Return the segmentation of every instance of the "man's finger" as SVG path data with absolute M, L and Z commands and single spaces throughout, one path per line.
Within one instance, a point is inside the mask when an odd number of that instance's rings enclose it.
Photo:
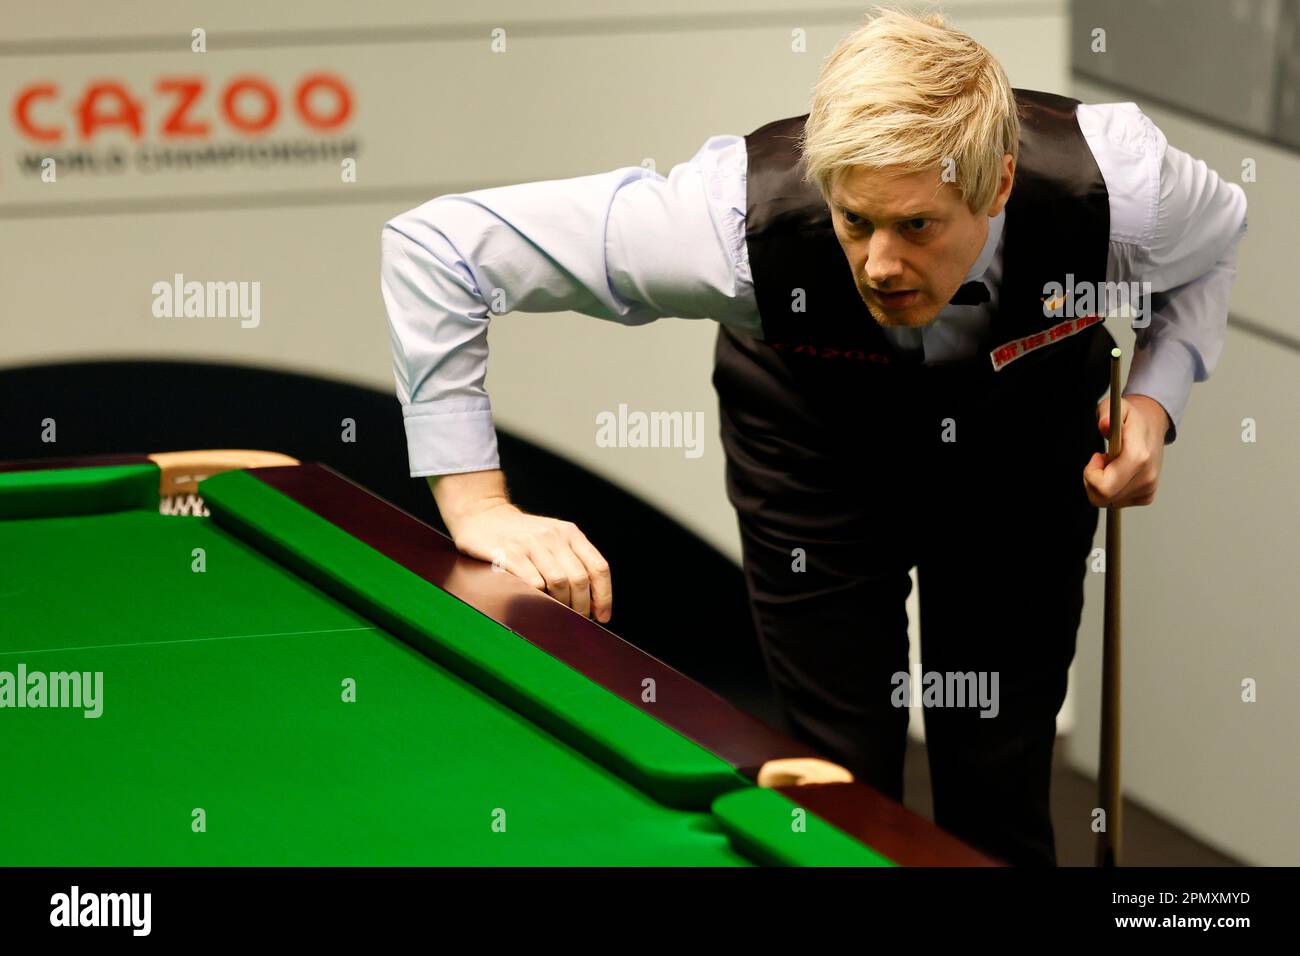
M 571 548 L 561 546 L 554 553 L 569 583 L 569 599 L 566 603 L 585 618 L 590 615 L 590 583 L 586 569 L 581 561 Z
M 493 564 L 499 566 L 538 590 L 545 590 L 546 582 L 539 570 L 522 549 L 512 548 L 503 555 L 493 559 Z
M 1090 500 L 1099 507 L 1121 504 L 1126 492 L 1141 472 L 1141 465 L 1136 459 L 1136 452 L 1131 448 L 1125 448 L 1118 459 L 1109 460 L 1102 453 L 1096 453 L 1085 468 L 1084 473 L 1085 486 L 1097 496 L 1095 500 L 1090 496 Z
M 612 584 L 609 566 L 603 557 L 584 535 L 580 533 L 574 535 L 570 545 L 575 553 L 585 566 L 589 577 L 592 611 L 597 620 L 603 623 L 608 621 L 612 614 Z
M 1103 507 L 1105 502 L 1098 488 L 1099 484 L 1104 478 L 1104 470 L 1106 463 L 1105 456 L 1096 452 L 1085 466 L 1082 476 L 1085 492 L 1090 503 L 1097 507 Z
M 1105 400 L 1098 404 L 1098 421 L 1099 431 L 1104 435 L 1108 435 L 1110 428 L 1110 422 L 1109 401 Z M 1121 400 L 1121 426 L 1127 423 L 1127 420 L 1131 407 L 1127 401 Z
M 533 544 L 528 551 L 528 556 L 545 580 L 547 593 L 560 602 L 569 605 L 570 592 L 568 576 L 558 559 L 546 546 L 539 542 Z
M 1085 468 L 1084 475 L 1085 483 L 1103 499 L 1108 501 L 1117 496 L 1132 478 L 1133 467 L 1123 456 L 1112 461 L 1100 453 L 1096 453 Z

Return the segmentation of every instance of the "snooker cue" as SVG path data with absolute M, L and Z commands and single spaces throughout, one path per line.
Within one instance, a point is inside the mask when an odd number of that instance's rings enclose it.
M 1097 835 L 1095 865 L 1099 867 L 1119 866 L 1121 841 L 1120 730 L 1120 569 L 1120 507 L 1108 506 L 1106 510 L 1105 555 L 1105 585 L 1102 681 L 1101 731 L 1098 788 L 1100 805 L 1105 811 L 1105 829 Z M 1113 461 L 1122 451 L 1120 368 L 1121 349 L 1111 349 L 1110 410 L 1107 456 Z

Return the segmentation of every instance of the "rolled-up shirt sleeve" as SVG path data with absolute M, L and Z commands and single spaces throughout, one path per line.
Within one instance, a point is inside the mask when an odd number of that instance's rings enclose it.
M 1149 325 L 1136 328 L 1136 343 L 1123 395 L 1143 394 L 1161 403 L 1171 419 L 1165 443 L 1174 442 L 1188 404 L 1192 384 L 1207 380 L 1219 361 L 1226 333 L 1229 297 L 1234 276 L 1238 243 L 1247 229 L 1247 202 L 1243 188 L 1220 177 L 1206 163 L 1170 145 L 1161 130 L 1134 103 L 1079 107 L 1080 124 L 1093 147 L 1112 197 L 1109 277 L 1125 282 L 1150 283 Z
M 1237 241 L 1235 239 L 1209 271 L 1192 281 L 1152 296 L 1150 335 L 1139 335 L 1140 346 L 1135 351 L 1122 395 L 1145 395 L 1160 403 L 1171 418 L 1165 443 L 1172 443 L 1185 413 L 1193 383 L 1207 380 L 1217 365 L 1226 333 L 1229 297 L 1236 272 Z
M 748 327 L 757 321 L 743 243 L 744 150 L 742 138 L 713 136 L 690 161 L 674 167 L 667 177 L 637 166 L 578 178 L 522 184 L 438 197 L 387 222 L 382 230 L 381 287 L 390 329 L 397 396 L 403 408 L 411 476 L 441 475 L 498 468 L 499 460 L 490 400 L 486 388 L 489 318 L 512 311 L 541 312 L 571 311 L 626 325 L 641 325 L 663 317 L 712 318 Z

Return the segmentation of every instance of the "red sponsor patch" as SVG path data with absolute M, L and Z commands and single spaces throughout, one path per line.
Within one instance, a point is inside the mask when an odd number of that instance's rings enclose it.
M 1046 330 L 1013 340 L 995 348 L 989 353 L 995 371 L 999 371 L 1008 364 L 1031 352 L 1054 343 L 1103 321 L 1103 317 L 1096 315 L 1090 315 L 1074 318 L 1066 319 Z

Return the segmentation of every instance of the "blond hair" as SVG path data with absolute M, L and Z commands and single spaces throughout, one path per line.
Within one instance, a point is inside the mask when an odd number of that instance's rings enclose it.
M 838 45 L 821 70 L 801 141 L 804 180 L 816 186 L 826 200 L 839 177 L 856 165 L 905 173 L 936 170 L 936 188 L 945 169 L 951 169 L 963 199 L 976 215 L 989 207 L 997 192 L 1004 153 L 1018 158 L 1020 126 L 1016 102 L 1003 68 L 987 49 L 966 34 L 948 27 L 941 13 L 919 17 L 878 7 L 877 14 Z

